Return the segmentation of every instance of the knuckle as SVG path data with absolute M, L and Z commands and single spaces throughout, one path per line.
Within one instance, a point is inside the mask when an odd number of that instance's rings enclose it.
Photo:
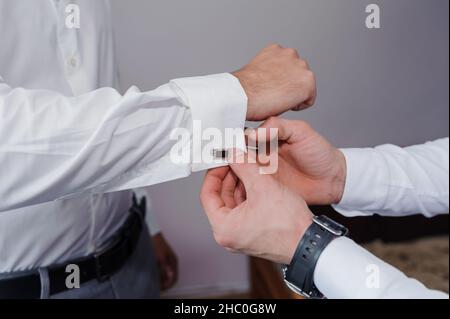
M 305 70 L 304 76 L 307 82 L 311 84 L 311 86 L 314 86 L 315 80 L 315 75 L 311 70 L 307 70 L 306 72 Z
M 284 52 L 288 55 L 292 57 L 294 57 L 298 58 L 299 56 L 299 55 L 296 49 L 292 48 L 287 48 L 283 50 L 285 51 Z
M 282 49 L 281 45 L 276 43 L 273 43 L 269 45 L 268 48 L 273 49 Z
M 300 67 L 304 68 L 309 69 L 309 66 L 306 60 L 302 59 L 299 59 L 299 63 Z

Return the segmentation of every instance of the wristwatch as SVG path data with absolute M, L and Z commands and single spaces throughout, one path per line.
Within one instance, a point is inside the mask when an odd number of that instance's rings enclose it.
M 282 267 L 284 280 L 287 286 L 293 291 L 298 294 L 308 298 L 313 298 L 317 299 L 324 298 L 323 294 L 318 290 L 314 283 L 314 273 L 317 262 L 320 256 L 323 251 L 331 241 L 338 237 L 345 236 L 348 234 L 348 229 L 342 225 L 338 223 L 326 216 L 323 215 L 319 216 L 313 216 L 313 222 L 307 230 L 298 245 L 290 264 Z

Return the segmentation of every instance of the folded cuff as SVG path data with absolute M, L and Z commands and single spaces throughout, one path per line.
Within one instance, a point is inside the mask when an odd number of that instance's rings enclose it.
M 214 158 L 213 150 L 216 149 L 224 150 L 234 148 L 245 150 L 244 128 L 247 109 L 247 97 L 238 79 L 230 74 L 224 73 L 208 76 L 177 79 L 170 81 L 171 86 L 180 97 L 183 104 L 190 108 L 193 122 L 192 139 L 192 171 L 197 171 L 206 169 L 217 166 L 226 165 L 226 161 L 222 159 Z

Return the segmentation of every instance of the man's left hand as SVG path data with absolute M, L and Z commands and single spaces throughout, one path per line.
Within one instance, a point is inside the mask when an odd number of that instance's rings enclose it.
M 162 234 L 158 233 L 152 237 L 153 245 L 155 253 L 160 276 L 160 286 L 162 290 L 166 290 L 172 287 L 176 282 L 178 278 L 178 264 L 177 257 L 173 250 L 167 242 Z

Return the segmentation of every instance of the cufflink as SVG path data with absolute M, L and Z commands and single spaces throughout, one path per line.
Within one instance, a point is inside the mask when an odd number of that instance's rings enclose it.
M 221 149 L 214 149 L 212 152 L 212 156 L 216 159 L 227 159 L 229 154 L 229 150 Z M 246 150 L 248 151 L 251 150 L 255 152 L 256 153 L 258 153 L 258 147 L 252 146 L 246 146 Z

